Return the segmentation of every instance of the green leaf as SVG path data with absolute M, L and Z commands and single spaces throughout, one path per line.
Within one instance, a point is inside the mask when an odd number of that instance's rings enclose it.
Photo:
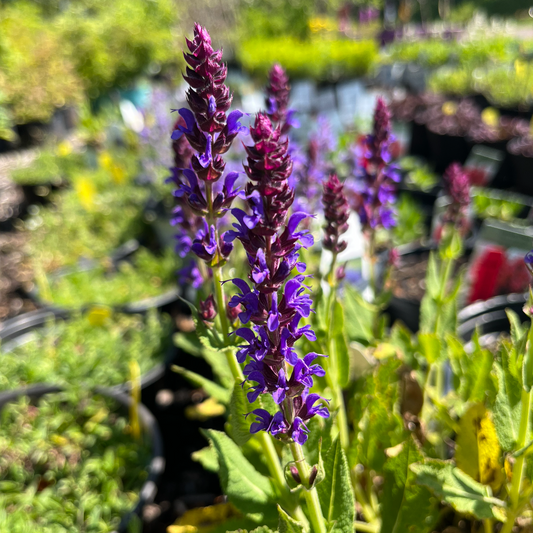
M 230 391 L 224 388 L 210 380 L 196 373 L 179 366 L 173 364 L 172 370 L 183 376 L 194 385 L 203 388 L 208 395 L 227 405 L 230 399 Z
M 438 501 L 426 487 L 415 484 L 416 476 L 409 468 L 411 464 L 424 460 L 412 437 L 408 440 L 397 446 L 387 450 L 388 459 L 385 465 L 384 480 L 383 486 L 384 490 L 381 505 L 382 524 L 380 533 L 402 533 L 406 530 L 410 533 L 425 533 L 432 530 L 436 524 L 438 516 Z
M 518 438 L 520 422 L 521 406 L 521 388 L 519 380 L 511 374 L 507 366 L 496 364 L 494 368 L 496 372 L 498 380 L 498 389 L 493 412 L 495 426 L 499 441 L 504 451 L 509 452 L 514 449 Z
M 343 301 L 346 323 L 350 325 L 346 330 L 346 334 L 349 340 L 369 342 L 373 339 L 373 329 L 374 318 L 377 312 L 376 308 L 364 300 L 360 294 L 354 289 L 347 284 L 345 287 L 345 296 Z
M 298 522 L 292 518 L 278 505 L 277 507 L 279 516 L 278 529 L 279 533 L 303 533 L 304 529 L 302 525 Z
M 216 450 L 219 464 L 219 475 L 222 487 L 230 502 L 234 504 L 236 508 L 258 522 L 267 522 L 271 520 L 275 520 L 276 510 L 274 503 L 275 499 L 275 492 L 269 479 L 258 472 L 246 458 L 238 446 L 223 432 L 212 430 L 201 430 Z
M 317 489 L 323 513 L 325 518 L 332 527 L 330 531 L 334 532 L 353 533 L 353 524 L 355 517 L 355 503 L 353 491 L 351 483 L 348 463 L 338 437 L 332 444 L 324 460 L 325 476 L 324 480 L 317 487 Z
M 249 404 L 246 394 L 241 384 L 240 380 L 235 380 L 229 404 L 229 422 L 231 426 L 231 435 L 233 439 L 239 446 L 243 445 L 251 438 L 250 427 L 252 420 L 245 418 L 246 413 L 250 412 L 255 408 L 256 404 Z
M 458 468 L 454 467 L 451 463 L 435 460 L 429 460 L 424 464 L 415 464 L 410 467 L 416 475 L 418 483 L 426 486 L 460 513 L 473 516 L 478 519 L 493 519 L 504 521 L 505 517 L 501 509 L 506 506 L 504 502 L 493 497 L 490 487 L 477 482 Z
M 512 339 L 515 344 L 519 342 L 521 338 L 525 331 L 522 325 L 518 316 L 515 312 L 510 309 L 506 309 L 505 311 L 510 324 L 510 330 Z
M 202 356 L 210 366 L 221 385 L 229 390 L 232 386 L 234 379 L 222 349 L 218 348 L 212 344 L 211 339 L 206 336 L 200 336 L 200 341 L 205 348 L 202 352 Z M 228 350 L 233 348 L 224 348 Z
M 438 335 L 434 333 L 419 333 L 418 338 L 420 345 L 422 353 L 429 364 L 433 364 L 439 360 L 441 356 L 441 347 L 442 349 L 441 341 Z
M 194 461 L 198 462 L 202 465 L 204 469 L 213 472 L 218 472 L 219 468 L 217 456 L 216 452 L 212 446 L 208 446 L 192 453 L 191 457 Z
M 324 419 L 315 415 L 307 424 L 309 431 L 309 436 L 307 441 L 302 447 L 306 459 L 310 465 L 316 464 L 319 460 L 319 456 L 318 452 L 320 446 L 327 450 L 330 448 L 332 440 L 332 429 L 334 425 L 334 416 Z
M 345 325 L 344 314 L 344 310 L 340 302 L 336 300 L 334 303 L 332 322 L 331 343 L 331 348 L 333 352 L 330 356 L 336 363 L 336 381 L 342 389 L 349 384 L 350 376 L 350 365 L 347 342 L 344 331 Z

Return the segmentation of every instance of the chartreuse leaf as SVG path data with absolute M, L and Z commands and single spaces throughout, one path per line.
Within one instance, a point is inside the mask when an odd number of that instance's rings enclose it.
M 336 438 L 328 451 L 324 460 L 325 478 L 317 487 L 317 489 L 324 517 L 329 524 L 328 530 L 334 532 L 353 533 L 353 524 L 355 517 L 355 503 L 353 491 L 351 483 L 348 462 L 340 444 L 339 438 Z
M 292 518 L 278 505 L 278 512 L 279 516 L 278 529 L 279 533 L 303 533 L 304 530 L 303 525 L 298 522 Z
M 441 351 L 442 346 L 441 341 L 437 334 L 433 333 L 419 333 L 418 338 L 420 345 L 421 351 L 425 358 L 428 363 L 432 364 L 436 362 L 440 359 Z
M 504 476 L 500 462 L 501 452 L 495 427 L 489 413 L 483 404 L 475 403 L 469 407 L 462 417 L 459 423 L 459 431 L 457 435 L 455 459 L 457 467 L 474 479 L 485 485 L 490 485 L 493 491 L 497 491 L 503 482 Z
M 406 531 L 410 533 L 423 533 L 433 530 L 438 517 L 438 501 L 427 488 L 416 484 L 416 474 L 409 469 L 411 464 L 423 460 L 423 456 L 417 447 L 413 439 L 409 438 L 408 440 L 386 451 L 388 457 L 384 471 L 384 490 L 381 505 L 382 524 L 380 533 L 402 533 Z
M 521 385 L 519 380 L 512 374 L 502 357 L 502 365 L 498 364 L 494 365 L 498 380 L 498 390 L 494 406 L 493 414 L 494 422 L 499 441 L 504 451 L 509 452 L 514 450 L 519 434 L 521 407 Z
M 229 404 L 229 418 L 228 422 L 231 427 L 231 435 L 234 441 L 240 446 L 244 445 L 251 437 L 250 428 L 252 420 L 244 416 L 258 407 L 257 402 L 253 404 L 249 403 L 244 390 L 239 379 L 235 381 Z
M 329 355 L 336 363 L 336 381 L 340 387 L 345 387 L 348 385 L 350 376 L 350 366 L 347 341 L 345 335 L 345 329 L 344 310 L 340 302 L 336 300 L 333 307 L 332 327 L 330 348 L 334 353 Z
M 194 385 L 203 388 L 208 395 L 225 404 L 228 404 L 230 397 L 230 391 L 197 373 L 191 371 L 177 365 L 173 365 L 172 370 L 183 376 Z
M 504 502 L 493 497 L 490 487 L 474 480 L 460 469 L 447 462 L 436 460 L 427 460 L 424 464 L 418 463 L 411 466 L 412 471 L 417 475 L 417 483 L 428 487 L 436 496 L 445 501 L 460 513 L 473 516 L 478 519 L 496 519 L 502 521 L 506 519 L 502 510 L 505 505 Z
M 344 305 L 346 323 L 350 325 L 346 330 L 346 334 L 349 340 L 354 341 L 370 342 L 373 338 L 373 333 L 372 329 L 375 315 L 377 314 L 377 308 L 364 300 L 360 294 L 354 289 L 347 284 L 344 289 L 345 290 Z
M 218 472 L 219 468 L 217 456 L 216 452 L 212 445 L 210 445 L 192 453 L 191 457 L 194 461 L 198 462 L 202 465 L 205 470 L 213 472 Z
M 270 480 L 257 471 L 244 455 L 238 446 L 223 432 L 212 430 L 201 430 L 216 450 L 219 466 L 219 476 L 223 490 L 231 503 L 244 514 L 258 522 L 267 523 L 276 520 L 277 515 L 275 503 L 276 495 Z

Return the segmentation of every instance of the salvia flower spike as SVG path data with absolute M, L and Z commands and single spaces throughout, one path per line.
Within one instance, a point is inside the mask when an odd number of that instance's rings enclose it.
M 348 203 L 343 190 L 343 186 L 340 182 L 336 174 L 332 174 L 323 185 L 323 193 L 322 200 L 324 207 L 324 211 L 326 222 L 324 229 L 323 247 L 335 254 L 337 254 L 345 250 L 347 246 L 347 241 L 340 240 L 340 236 L 348 230 L 348 220 L 350 211 Z
M 468 229 L 468 211 L 470 204 L 470 187 L 468 175 L 459 163 L 455 162 L 448 167 L 444 174 L 444 190 L 446 195 L 450 197 L 450 202 L 445 213 L 443 222 L 451 224 L 458 228 L 459 232 L 463 235 Z
M 400 182 L 400 178 L 398 166 L 392 163 L 391 147 L 394 137 L 391 132 L 390 114 L 386 104 L 382 98 L 378 98 L 374 115 L 373 132 L 365 137 L 357 148 L 358 168 L 362 178 L 362 182 L 356 194 L 355 209 L 358 213 L 362 224 L 365 229 L 372 229 L 382 227 L 387 229 L 396 225 L 392 205 L 397 197 L 394 183 Z
M 231 280 L 241 292 L 230 299 L 230 307 L 241 306 L 240 321 L 245 324 L 251 322 L 252 328 L 240 328 L 235 332 L 246 342 L 240 346 L 237 358 L 240 363 L 248 361 L 243 373 L 250 386 L 247 395 L 251 404 L 262 394 L 270 394 L 280 409 L 274 414 L 263 409 L 254 409 L 255 420 L 251 426 L 251 432 L 266 431 L 277 438 L 302 444 L 307 440 L 308 431 L 306 422 L 316 415 L 328 418 L 329 413 L 320 396 L 309 392 L 315 376 L 325 376 L 325 371 L 314 361 L 322 355 L 313 352 L 299 358 L 293 345 L 303 336 L 312 341 L 317 339 L 309 325 L 300 326 L 301 319 L 310 315 L 312 302 L 304 286 L 306 265 L 298 260 L 298 249 L 313 245 L 313 238 L 305 231 L 298 231 L 298 224 L 309 215 L 302 213 L 287 214 L 295 194 L 288 184 L 292 163 L 287 152 L 287 141 L 282 138 L 280 127 L 274 127 L 266 114 L 259 113 L 250 132 L 255 146 L 247 146 L 248 164 L 245 168 L 249 178 L 246 190 L 249 213 L 236 209 L 231 210 L 237 221 L 234 225 L 235 230 L 225 233 L 228 240 L 239 239 L 246 250 L 250 267 L 249 282 L 239 279 Z M 296 276 L 290 277 L 294 268 L 297 272 Z
M 273 124 L 280 126 L 281 134 L 286 135 L 292 127 L 298 127 L 300 123 L 294 118 L 295 111 L 289 108 L 290 86 L 288 77 L 285 71 L 279 64 L 275 64 L 271 69 L 269 73 L 269 81 L 266 90 L 266 104 L 267 114 Z
M 210 267 L 224 264 L 233 246 L 220 235 L 217 220 L 227 212 L 239 192 L 235 185 L 238 176 L 238 172 L 227 172 L 222 180 L 226 164 L 222 156 L 228 151 L 237 135 L 244 129 L 238 122 L 244 113 L 237 110 L 227 114 L 232 101 L 232 95 L 225 83 L 228 68 L 222 61 L 222 51 L 213 49 L 208 31 L 196 23 L 193 40 L 187 40 L 188 53 L 184 54 L 187 66 L 184 78 L 190 86 L 186 97 L 189 108 L 179 109 L 180 117 L 172 134 L 176 166 L 173 170 L 171 179 L 178 185 L 174 195 L 180 200 L 173 223 L 181 227 L 182 231 L 178 238 L 177 250 L 182 256 L 191 250 Z

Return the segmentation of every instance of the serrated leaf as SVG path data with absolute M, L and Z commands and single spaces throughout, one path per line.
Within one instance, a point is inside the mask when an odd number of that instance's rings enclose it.
M 426 294 L 431 297 L 434 298 L 438 296 L 440 292 L 440 281 L 438 272 L 438 268 L 437 257 L 436 253 L 432 251 L 429 256 L 428 263 L 425 280 L 426 282 Z
M 485 485 L 490 485 L 493 491 L 497 491 L 503 482 L 503 472 L 500 462 L 501 452 L 494 424 L 489 413 L 483 404 L 477 403 L 470 406 L 461 418 L 459 425 L 459 431 L 457 435 L 455 459 L 457 467 L 474 479 Z
M 224 350 L 233 349 L 228 347 L 219 349 L 211 343 L 211 340 L 206 336 L 201 336 L 200 341 L 205 348 L 202 352 L 202 356 L 210 366 L 221 385 L 226 388 L 231 389 L 234 379 L 226 359 L 224 352 Z
M 507 366 L 496 364 L 495 369 L 498 380 L 498 391 L 494 405 L 493 413 L 495 426 L 499 441 L 503 449 L 507 452 L 512 451 L 515 447 L 519 434 L 521 407 L 521 388 L 519 380 L 512 375 Z
M 512 309 L 507 308 L 505 311 L 510 324 L 510 328 L 511 338 L 514 343 L 518 343 L 524 332 L 522 325 L 518 316 Z
M 438 501 L 426 487 L 420 486 L 415 483 L 416 477 L 415 473 L 410 470 L 409 466 L 414 463 L 423 460 L 423 456 L 411 438 L 394 449 L 394 453 L 388 453 L 388 459 L 385 465 L 384 480 L 384 490 L 381 505 L 382 524 L 380 533 L 402 533 L 406 530 L 410 533 L 425 533 L 432 530 L 436 524 L 438 516 Z
M 202 465 L 205 470 L 213 472 L 218 472 L 219 468 L 217 456 L 216 452 L 212 446 L 208 446 L 203 448 L 192 453 L 191 457 L 194 461 L 198 462 Z
M 245 415 L 257 407 L 256 403 L 252 404 L 249 403 L 244 390 L 239 380 L 235 380 L 229 404 L 229 408 L 231 429 L 231 435 L 233 439 L 238 445 L 242 446 L 251 438 L 250 427 L 253 420 L 245 417 Z
M 279 516 L 278 529 L 279 533 L 303 533 L 304 530 L 303 525 L 298 522 L 292 518 L 278 505 L 277 507 Z
M 349 384 L 350 374 L 350 367 L 348 345 L 345 335 L 345 330 L 344 309 L 339 301 L 335 299 L 333 310 L 331 338 L 331 342 L 330 346 L 333 353 L 330 354 L 331 359 L 336 362 L 336 381 L 342 389 Z
M 447 462 L 435 460 L 429 460 L 422 464 L 415 464 L 410 467 L 417 476 L 417 483 L 428 487 L 436 495 L 445 501 L 460 513 L 473 516 L 478 519 L 493 519 L 504 521 L 505 517 L 502 510 L 505 506 L 504 502 L 493 497 L 490 487 L 477 482 L 458 468 Z
M 200 375 L 177 365 L 173 365 L 172 370 L 183 376 L 194 385 L 203 388 L 208 395 L 227 405 L 230 399 L 230 391 L 224 388 L 210 380 Z
M 214 430 L 202 430 L 216 451 L 219 465 L 219 475 L 222 487 L 230 502 L 234 504 L 236 508 L 258 522 L 267 522 L 276 518 L 277 514 L 275 504 L 275 492 L 269 479 L 258 472 L 246 458 L 240 449 L 225 433 Z
M 355 501 L 351 483 L 348 463 L 345 455 L 338 438 L 332 444 L 324 460 L 325 478 L 317 487 L 317 489 L 324 517 L 329 523 L 334 523 L 331 531 L 336 532 L 349 533 L 353 533 L 353 524 L 355 517 Z
M 433 364 L 439 360 L 441 356 L 441 350 L 442 346 L 440 338 L 434 333 L 419 333 L 418 338 L 420 345 L 422 353 L 429 364 Z

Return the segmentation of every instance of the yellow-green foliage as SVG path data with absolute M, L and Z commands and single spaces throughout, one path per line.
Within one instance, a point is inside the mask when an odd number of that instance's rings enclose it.
M 3 94 L 6 102 L 10 104 L 15 122 L 21 123 L 33 120 L 48 121 L 57 107 L 78 102 L 82 95 L 82 87 L 73 65 L 65 51 L 65 47 L 56 29 L 41 18 L 38 10 L 35 6 L 27 3 L 16 3 L 3 8 L 0 17 L 0 90 Z
M 290 38 L 252 39 L 242 43 L 237 53 L 240 61 L 245 69 L 255 74 L 265 76 L 274 62 L 279 62 L 292 77 L 310 77 L 316 79 L 336 79 L 348 76 L 357 76 L 366 74 L 376 58 L 378 52 L 376 43 L 372 41 L 327 40 L 313 40 L 306 41 Z

